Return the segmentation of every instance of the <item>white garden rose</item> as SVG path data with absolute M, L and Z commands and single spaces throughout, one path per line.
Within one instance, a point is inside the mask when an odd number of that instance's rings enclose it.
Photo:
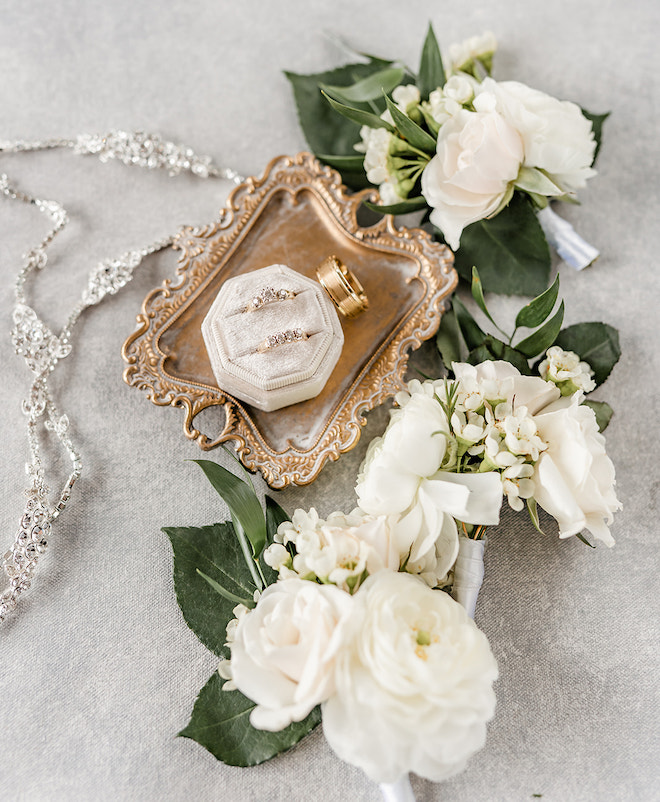
M 566 192 L 572 192 L 584 186 L 587 179 L 595 175 L 596 171 L 591 167 L 596 146 L 592 125 L 575 103 L 558 99 L 516 81 L 498 82 L 486 77 L 478 89 L 474 104 L 475 108 L 494 108 L 521 135 L 524 146 L 524 166 L 540 169 L 548 174 L 551 180 Z
M 383 572 L 369 578 L 354 598 L 355 607 L 347 633 L 348 640 L 334 662 L 336 691 L 323 705 L 323 728 L 326 739 L 340 758 L 363 769 L 376 782 L 392 783 L 409 771 L 438 782 L 462 770 L 470 756 L 484 745 L 487 723 L 494 715 L 495 697 L 491 686 L 497 677 L 497 666 L 486 639 L 460 605 L 443 592 L 432 590 L 416 578 L 404 573 Z
M 231 647 L 231 675 L 234 685 L 246 696 L 257 703 L 250 715 L 250 723 L 257 729 L 280 731 L 292 722 L 304 719 L 314 707 L 334 693 L 334 663 L 338 652 L 343 646 L 345 625 L 351 614 L 353 597 L 332 585 L 323 585 L 295 578 L 279 581 L 269 586 L 263 593 L 254 609 L 241 616 L 232 634 Z
M 516 129 L 495 111 L 475 112 L 462 108 L 441 126 L 438 136 L 436 154 L 422 172 L 422 194 L 432 210 L 430 217 L 433 224 L 441 229 L 450 247 L 455 250 L 459 247 L 461 234 L 466 226 L 495 214 L 508 202 L 524 156 L 522 139 Z
M 614 467 L 605 450 L 605 438 L 600 434 L 593 410 L 581 404 L 582 392 L 563 398 L 548 406 L 534 417 L 540 435 L 547 444 L 547 448 L 540 457 L 534 470 L 535 497 L 539 505 L 558 521 L 560 537 L 565 538 L 577 534 L 586 529 L 609 546 L 615 545 L 608 526 L 612 523 L 614 511 L 621 508 L 614 491 L 615 479 Z

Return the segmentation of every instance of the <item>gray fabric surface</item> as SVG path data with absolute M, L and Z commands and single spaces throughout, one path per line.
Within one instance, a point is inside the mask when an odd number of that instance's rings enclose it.
M 603 319 L 620 328 L 624 357 L 599 394 L 617 410 L 607 436 L 625 509 L 615 518 L 613 550 L 536 534 L 524 516 L 507 515 L 488 540 L 485 583 L 476 614 L 499 660 L 498 709 L 486 745 L 461 776 L 440 786 L 412 778 L 419 801 L 521 802 L 541 793 L 544 802 L 658 799 L 658 419 L 658 156 L 658 4 L 651 0 L 448 2 L 278 2 L 80 2 L 3 3 L 0 42 L 0 138 L 65 136 L 119 128 L 156 130 L 246 174 L 259 174 L 271 157 L 305 148 L 283 69 L 306 73 L 346 61 L 321 32 L 344 33 L 361 50 L 400 57 L 415 67 L 429 17 L 444 45 L 492 28 L 500 42 L 495 77 L 516 79 L 596 111 L 612 110 L 596 177 L 581 195 L 584 205 L 563 212 L 603 254 L 597 264 L 580 275 L 559 264 L 568 322 Z M 38 580 L 0 632 L 0 694 L 3 729 L 0 798 L 22 800 L 378 800 L 379 792 L 361 773 L 336 759 L 317 730 L 295 750 L 258 768 L 226 768 L 193 742 L 173 737 L 186 723 L 196 694 L 217 663 L 186 627 L 174 600 L 169 545 L 160 526 L 221 521 L 227 513 L 190 459 L 201 453 L 181 435 L 182 411 L 152 406 L 144 394 L 123 384 L 120 351 L 146 293 L 174 272 L 175 256 L 170 252 L 147 259 L 130 287 L 84 316 L 75 336 L 75 351 L 54 375 L 53 388 L 71 418 L 85 466 L 70 508 L 58 524 Z M 0 166 L 21 188 L 65 203 L 73 223 L 52 249 L 52 261 L 28 291 L 50 325 L 59 328 L 94 262 L 174 231 L 182 224 L 211 222 L 224 200 L 226 183 L 148 173 L 58 152 L 0 157 Z M 0 311 L 3 402 L 2 531 L 7 548 L 21 512 L 26 445 L 20 405 L 29 375 L 9 343 L 12 285 L 22 252 L 44 236 L 46 223 L 35 210 L 0 199 Z M 384 429 L 386 410 L 372 412 L 358 448 L 325 468 L 312 487 L 285 491 L 278 498 L 288 510 L 315 505 L 323 513 L 352 507 L 352 484 L 369 439 Z M 505 318 L 519 302 L 502 298 L 492 304 Z M 433 349 L 426 348 L 419 363 L 433 371 Z

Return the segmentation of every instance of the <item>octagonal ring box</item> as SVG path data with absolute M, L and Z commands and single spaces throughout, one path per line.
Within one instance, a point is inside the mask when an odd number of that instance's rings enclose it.
M 236 276 L 225 281 L 202 324 L 202 334 L 219 389 L 263 411 L 271 411 L 315 397 L 321 392 L 339 359 L 344 341 L 342 328 L 333 304 L 319 283 L 281 264 L 276 264 Z M 308 338 L 285 343 L 259 351 L 268 336 L 291 331 L 300 328 Z M 270 301 L 251 309 L 252 301 L 266 288 L 288 291 L 290 297 Z

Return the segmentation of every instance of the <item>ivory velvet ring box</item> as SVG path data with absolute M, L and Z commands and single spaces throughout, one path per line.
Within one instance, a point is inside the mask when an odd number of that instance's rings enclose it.
M 319 283 L 281 264 L 274 265 L 236 276 L 225 281 L 202 324 L 202 333 L 213 371 L 219 388 L 263 411 L 268 412 L 315 397 L 321 392 L 339 359 L 344 341 L 342 328 L 332 302 Z

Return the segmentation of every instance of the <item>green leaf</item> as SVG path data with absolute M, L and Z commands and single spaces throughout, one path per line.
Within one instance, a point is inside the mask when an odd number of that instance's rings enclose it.
M 235 603 L 219 595 L 197 571 L 201 571 L 237 597 L 242 598 L 252 598 L 256 587 L 243 558 L 243 554 L 231 523 L 227 522 L 199 528 L 191 527 L 167 527 L 163 529 L 171 541 L 174 555 L 173 577 L 177 601 L 187 624 L 203 644 L 217 655 L 228 655 L 225 647 L 227 623 L 233 618 Z
M 526 357 L 519 351 L 491 335 L 487 335 L 482 345 L 470 351 L 467 360 L 470 364 L 479 364 L 485 361 L 501 360 L 509 362 L 513 365 L 524 375 L 531 375 L 532 372 L 529 367 Z
M 596 547 L 589 542 L 581 533 L 577 533 L 576 536 L 579 540 L 590 548 L 595 549 Z
M 282 523 L 290 521 L 290 518 L 284 509 L 270 496 L 267 494 L 265 495 L 266 509 L 267 539 L 269 544 L 271 544 L 279 526 Z
M 531 204 L 521 193 L 514 193 L 511 203 L 494 218 L 480 221 L 469 226 L 462 232 L 460 247 L 455 254 L 455 268 L 466 281 L 470 281 L 472 266 L 477 265 L 484 292 L 534 296 L 544 291 L 548 284 L 551 262 L 549 247 Z
M 605 120 L 610 116 L 611 112 L 599 115 L 593 114 L 584 109 L 581 109 L 583 115 L 592 122 L 592 126 L 596 143 L 596 147 L 592 164 L 595 164 L 597 158 L 602 144 L 602 131 Z
M 324 84 L 319 84 L 328 94 L 349 105 L 353 103 L 363 103 L 370 100 L 379 99 L 383 93 L 389 93 L 402 82 L 405 72 L 403 68 L 389 67 L 366 77 L 347 87 Z
M 443 87 L 446 82 L 446 78 L 439 46 L 432 26 L 430 23 L 422 50 L 418 78 L 418 86 L 422 100 L 427 100 L 429 95 L 434 89 Z
M 558 186 L 543 172 L 537 168 L 521 167 L 515 182 L 517 188 L 535 195 L 550 196 L 560 196 L 564 194 L 564 190 Z
M 559 276 L 557 276 L 551 287 L 528 303 L 518 312 L 515 323 L 516 328 L 520 327 L 535 328 L 545 321 L 552 311 L 557 300 L 559 288 Z
M 548 320 L 544 325 L 528 337 L 516 344 L 515 348 L 529 358 L 545 352 L 550 346 L 554 344 L 561 327 L 564 315 L 564 303 L 563 299 L 558 310 L 553 317 Z
M 346 171 L 356 172 L 363 170 L 364 154 L 338 156 L 326 154 L 317 154 L 318 159 L 341 172 Z
M 472 269 L 471 286 L 471 291 L 473 298 L 489 320 L 498 328 L 499 328 L 492 317 L 487 308 L 484 297 L 482 284 L 477 267 L 473 265 Z
M 601 433 L 607 428 L 613 415 L 613 410 L 610 405 L 605 402 L 588 399 L 581 404 L 588 407 L 594 411 L 599 429 Z
M 545 534 L 540 527 L 540 523 L 539 519 L 537 503 L 534 498 L 527 498 L 526 503 L 527 507 L 530 518 L 536 530 L 541 534 Z
M 322 92 L 323 97 L 328 101 L 334 110 L 353 122 L 361 126 L 365 125 L 372 128 L 384 128 L 392 133 L 395 131 L 394 127 L 389 123 L 374 113 L 353 107 L 342 103 L 334 99 L 327 92 Z
M 248 607 L 254 606 L 254 602 L 252 598 L 237 596 L 225 588 L 219 583 L 208 576 L 198 569 L 196 569 L 197 573 L 221 596 L 235 605 L 242 604 Z
M 429 153 L 435 153 L 437 142 L 430 134 L 425 131 L 398 108 L 396 104 L 386 95 L 386 103 L 391 115 L 397 130 L 410 145 L 422 151 Z
M 450 309 L 443 314 L 436 339 L 436 344 L 444 366 L 450 371 L 452 363 L 461 361 L 460 336 L 456 315 L 453 309 Z
M 313 729 L 321 720 L 320 708 L 316 707 L 303 721 L 291 725 L 279 732 L 271 732 L 254 729 L 249 722 L 249 716 L 256 704 L 237 691 L 222 691 L 224 681 L 216 671 L 201 691 L 195 703 L 189 724 L 178 735 L 192 739 L 204 747 L 219 760 L 229 765 L 246 767 L 259 764 L 292 747 Z
M 218 464 L 208 460 L 194 460 L 202 469 L 214 488 L 228 505 L 232 515 L 241 526 L 252 547 L 254 555 L 258 557 L 266 543 L 266 522 L 261 505 L 252 487 Z
M 363 205 L 372 210 L 384 214 L 400 215 L 418 211 L 426 207 L 426 202 L 424 198 L 420 196 L 413 198 L 409 198 L 398 203 L 387 205 L 380 205 L 365 201 Z
M 478 325 L 473 317 L 462 302 L 459 297 L 455 295 L 452 301 L 452 303 L 458 325 L 464 340 L 469 350 L 473 350 L 483 343 L 486 336 Z
M 573 351 L 591 366 L 594 371 L 594 380 L 598 386 L 606 380 L 621 354 L 618 331 L 610 325 L 599 322 L 586 322 L 570 326 L 559 332 L 555 343 L 565 350 Z

